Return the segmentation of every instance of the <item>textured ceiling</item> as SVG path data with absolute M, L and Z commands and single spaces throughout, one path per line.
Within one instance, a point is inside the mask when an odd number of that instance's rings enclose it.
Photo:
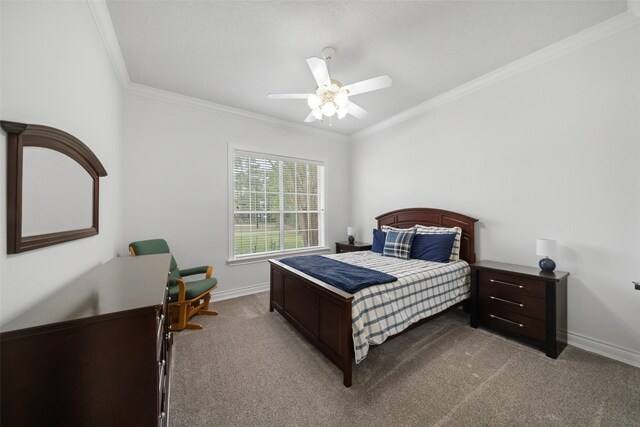
M 302 123 L 309 111 L 304 100 L 266 100 L 266 93 L 309 93 L 315 89 L 315 83 L 304 58 L 320 55 L 323 46 L 333 46 L 338 53 L 328 66 L 331 77 L 347 84 L 384 74 L 392 76 L 393 84 L 390 88 L 357 96 L 351 99 L 372 114 L 363 121 L 350 116 L 342 120 L 333 117 L 331 128 L 327 121 L 308 124 L 348 135 L 367 127 L 627 10 L 627 1 L 317 1 L 119 1 L 107 0 L 107 4 L 130 77 L 133 82 L 295 122 Z

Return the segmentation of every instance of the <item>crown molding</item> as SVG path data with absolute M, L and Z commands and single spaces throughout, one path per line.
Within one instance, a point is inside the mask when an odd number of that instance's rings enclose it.
M 131 81 L 126 66 L 115 32 L 105 0 L 86 0 L 102 39 L 120 85 L 123 92 L 194 108 L 221 113 L 274 126 L 280 128 L 285 128 L 305 134 L 321 137 L 342 142 L 348 142 L 349 136 L 327 130 L 316 128 L 282 119 L 216 103 L 209 101 L 135 83 Z
M 473 92 L 599 40 L 620 31 L 640 23 L 640 0 L 628 0 L 628 11 L 616 16 L 521 59 L 511 63 L 406 110 L 349 136 L 327 130 L 311 127 L 306 125 L 200 99 L 131 82 L 119 45 L 105 0 L 86 0 L 105 46 L 119 83 L 124 92 L 154 99 L 225 114 L 271 125 L 342 142 L 359 139 L 371 135 L 456 100 Z
M 350 135 L 351 140 L 356 140 L 376 133 L 434 109 L 488 86 L 587 45 L 640 23 L 640 17 L 629 11 L 616 16 L 527 56 L 493 71 L 415 106 L 369 127 Z M 631 10 L 631 3 L 640 3 L 636 1 L 629 1 L 629 6 Z
M 309 127 L 305 125 L 253 112 L 184 95 L 136 83 L 130 82 L 125 90 L 126 93 L 163 101 L 187 107 L 220 113 L 275 126 L 281 128 L 285 128 L 306 134 L 330 139 L 343 142 L 348 142 L 349 136 L 326 130 Z
M 130 78 L 119 45 L 105 0 L 86 0 L 104 44 L 115 73 L 121 88 L 124 91 L 130 82 Z

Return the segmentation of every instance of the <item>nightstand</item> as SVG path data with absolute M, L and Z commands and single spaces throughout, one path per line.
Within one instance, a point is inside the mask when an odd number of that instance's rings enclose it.
M 347 242 L 336 242 L 336 253 L 352 252 L 357 251 L 366 251 L 371 249 L 373 245 L 369 244 L 360 242 L 354 242 L 354 244 L 350 244 Z
M 471 326 L 475 328 L 479 325 L 496 330 L 543 349 L 547 356 L 555 359 L 567 345 L 567 279 L 570 273 L 559 271 L 548 273 L 536 268 L 489 261 L 481 261 L 471 265 L 471 293 L 472 299 Z

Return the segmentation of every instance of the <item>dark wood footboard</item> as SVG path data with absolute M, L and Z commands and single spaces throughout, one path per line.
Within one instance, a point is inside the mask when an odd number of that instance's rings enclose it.
M 353 349 L 351 343 L 352 319 L 352 295 L 296 270 L 275 260 L 269 260 L 271 265 L 270 276 L 270 311 L 276 310 L 288 320 L 316 347 L 336 365 L 343 373 L 343 383 L 346 387 L 350 387 L 352 383 L 352 363 Z

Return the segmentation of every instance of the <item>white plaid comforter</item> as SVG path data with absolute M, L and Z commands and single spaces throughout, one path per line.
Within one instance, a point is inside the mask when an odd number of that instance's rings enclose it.
M 385 284 L 372 286 L 355 293 L 352 305 L 352 330 L 356 363 L 361 362 L 367 356 L 370 345 L 381 344 L 389 337 L 402 331 L 415 322 L 435 314 L 469 297 L 470 293 L 470 266 L 464 261 L 458 261 L 445 264 L 413 259 L 405 260 L 389 257 L 385 257 L 380 254 L 367 251 L 325 255 L 327 257 L 358 266 L 383 272 L 398 277 L 397 281 Z

